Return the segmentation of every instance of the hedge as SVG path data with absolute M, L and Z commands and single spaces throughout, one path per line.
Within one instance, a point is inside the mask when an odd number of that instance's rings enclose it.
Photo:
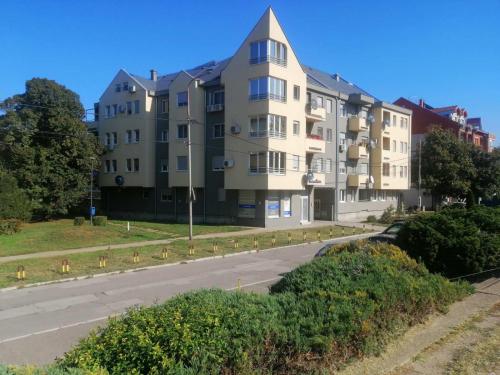
M 91 371 L 72 368 L 70 369 L 63 369 L 59 367 L 55 366 L 51 366 L 43 368 L 38 368 L 31 366 L 8 366 L 0 365 L 0 375 L 106 375 L 109 373 L 104 370 L 99 370 Z
M 404 225 L 398 235 L 397 244 L 413 258 L 421 260 L 431 272 L 437 272 L 449 277 L 455 277 L 479 272 L 500 267 L 500 208 L 492 208 L 477 206 L 470 209 L 456 208 L 445 209 L 437 213 L 419 215 Z
M 16 219 L 0 219 L 0 235 L 11 235 L 21 230 L 21 221 Z
M 375 252 L 361 250 L 333 251 L 285 275 L 283 279 L 272 287 L 270 295 L 214 290 L 204 290 L 181 295 L 157 306 L 132 308 L 121 318 L 111 319 L 105 328 L 101 328 L 84 339 L 57 363 L 61 368 L 106 369 L 111 374 L 211 374 L 312 373 L 321 368 L 335 369 L 349 360 L 367 354 L 379 352 L 390 337 L 403 328 L 421 321 L 432 311 L 445 311 L 447 305 L 472 291 L 468 284 L 451 282 L 430 273 L 395 247 L 381 250 L 384 245 L 380 245 Z
M 82 226 L 85 222 L 85 218 L 83 217 L 75 217 L 74 220 L 74 225 L 77 226 Z
M 107 224 L 107 216 L 94 216 L 93 219 L 93 225 L 98 226 L 106 226 Z

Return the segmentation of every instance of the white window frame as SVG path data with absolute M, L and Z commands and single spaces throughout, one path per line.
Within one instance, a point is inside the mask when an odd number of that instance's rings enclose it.
M 293 135 L 296 136 L 300 136 L 300 121 L 293 121 Z
M 299 171 L 300 167 L 300 156 L 298 155 L 292 155 L 292 170 Z
M 162 98 L 161 103 L 160 113 L 165 114 L 163 113 L 168 113 L 168 101 L 167 99 L 163 99 Z
M 176 101 L 177 107 L 183 107 L 188 105 L 188 92 L 186 91 L 181 91 L 176 94 Z M 185 101 L 183 97 L 183 96 L 185 95 Z
M 212 171 L 217 172 L 224 171 L 224 155 L 214 155 L 213 157 L 212 155 L 211 165 Z
M 224 123 L 213 124 L 212 137 L 214 139 L 219 139 L 224 138 L 225 132 L 225 127 Z M 216 134 L 219 133 L 219 135 Z M 218 132 L 217 130 L 218 128 Z
M 160 142 L 163 143 L 168 143 L 169 139 L 169 130 L 167 129 L 160 131 Z
M 169 171 L 168 159 L 160 159 L 160 173 L 168 173 Z
M 326 113 L 330 114 L 331 112 L 332 114 L 333 108 L 333 101 L 330 99 L 326 99 Z
M 339 202 L 341 203 L 345 203 L 346 201 L 346 190 L 344 189 L 339 189 Z
M 187 172 L 188 170 L 188 157 L 184 155 L 177 155 L 176 158 L 176 171 L 179 172 Z M 179 169 L 179 162 L 181 159 L 179 158 L 186 158 L 181 160 L 185 160 L 186 168 L 187 169 Z
M 332 173 L 333 162 L 331 158 L 327 158 L 326 161 L 326 173 Z

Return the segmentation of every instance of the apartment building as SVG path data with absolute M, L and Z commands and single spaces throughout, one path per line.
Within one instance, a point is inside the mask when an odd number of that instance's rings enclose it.
M 276 227 L 309 222 L 313 220 L 354 220 L 381 213 L 389 205 L 398 206 L 402 192 L 409 187 L 411 111 L 379 100 L 336 74 L 332 75 L 301 64 L 273 12 L 269 7 L 232 57 L 221 61 L 211 61 L 191 69 L 161 76 L 153 69 L 148 79 L 120 70 L 101 97 L 97 107 L 100 140 L 108 149 L 103 159 L 100 181 L 104 209 L 111 215 L 129 217 L 149 217 L 179 221 L 187 221 L 188 173 L 187 135 L 190 130 L 192 150 L 192 179 L 195 199 L 193 211 L 195 221 L 204 222 Z

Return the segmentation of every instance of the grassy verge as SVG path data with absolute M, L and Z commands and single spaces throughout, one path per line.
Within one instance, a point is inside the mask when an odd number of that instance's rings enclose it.
M 131 222 L 131 229 L 129 233 L 126 228 L 127 221 L 113 221 L 106 226 L 91 226 L 87 223 L 81 226 L 74 226 L 71 219 L 62 219 L 54 221 L 24 224 L 21 231 L 15 234 L 0 236 L 0 256 L 6 256 L 85 247 L 151 240 L 175 238 L 187 235 L 188 231 L 188 224 L 168 224 L 156 222 Z M 194 225 L 194 234 L 235 231 L 244 229 L 240 227 L 204 225 Z
M 333 238 L 345 235 L 360 234 L 364 230 L 360 228 L 350 228 L 335 226 L 333 227 L 311 228 L 303 230 L 265 232 L 256 236 L 246 235 L 224 238 L 198 239 L 193 241 L 194 249 L 194 254 L 189 255 L 189 245 L 187 240 L 177 240 L 165 246 L 150 246 L 138 248 L 117 249 L 46 258 L 35 258 L 18 262 L 9 262 L 0 264 L 0 287 L 15 286 L 21 286 L 35 282 L 50 281 L 66 278 L 156 265 L 216 255 L 220 255 L 249 250 L 253 249 L 254 236 L 258 241 L 258 249 L 272 248 L 275 238 L 275 246 L 281 246 L 289 244 L 287 234 L 291 235 L 291 244 L 297 244 L 317 240 L 318 230 L 322 239 L 330 239 L 330 229 Z M 18 281 L 16 277 L 17 266 L 24 266 L 26 273 L 26 281 Z M 70 273 L 62 273 L 61 261 L 66 258 L 70 264 Z M 99 268 L 99 256 L 108 256 L 106 268 Z M 162 248 L 168 248 L 168 259 L 162 259 Z M 132 256 L 134 252 L 139 252 L 139 261 L 134 264 Z M 217 250 L 212 249 L 215 241 L 217 245 Z M 303 236 L 306 232 L 306 242 Z M 238 247 L 234 247 L 237 241 Z

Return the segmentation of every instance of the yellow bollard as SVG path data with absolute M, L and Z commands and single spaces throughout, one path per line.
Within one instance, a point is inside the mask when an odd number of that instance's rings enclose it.
M 133 263 L 138 263 L 139 261 L 139 254 L 136 250 L 133 254 Z
M 288 244 L 290 245 L 292 243 L 292 239 L 291 234 L 292 233 L 288 232 Z
M 237 279 L 237 290 L 240 290 L 241 288 L 241 280 L 239 279 Z
M 346 236 L 345 235 L 345 227 L 342 227 L 342 237 Z
M 218 250 L 218 245 L 217 241 L 214 241 L 213 244 L 213 253 L 215 254 Z
M 106 266 L 106 261 L 107 257 L 103 256 L 100 256 L 99 259 L 99 268 L 105 268 Z
M 274 234 L 273 234 L 271 242 L 271 245 L 273 248 L 276 244 L 276 239 Z
M 321 241 L 321 232 L 319 229 L 317 232 L 317 239 L 320 243 Z
M 17 267 L 17 271 L 16 276 L 17 276 L 17 280 L 25 280 L 25 269 L 23 265 Z
M 234 241 L 234 249 L 238 249 L 239 247 L 239 240 L 237 239 L 235 240 Z
M 62 273 L 69 273 L 70 268 L 69 263 L 70 262 L 66 259 L 62 260 Z
M 332 239 L 333 237 L 333 229 L 334 228 L 330 227 L 329 232 L 329 238 Z
M 162 251 L 162 259 L 167 259 L 168 257 L 168 248 L 163 248 Z
M 303 231 L 303 242 L 306 242 L 307 240 L 307 235 L 306 231 Z
M 253 242 L 253 248 L 258 250 L 258 242 L 257 237 L 254 237 Z
M 192 241 L 189 244 L 189 255 L 194 255 L 194 245 Z

